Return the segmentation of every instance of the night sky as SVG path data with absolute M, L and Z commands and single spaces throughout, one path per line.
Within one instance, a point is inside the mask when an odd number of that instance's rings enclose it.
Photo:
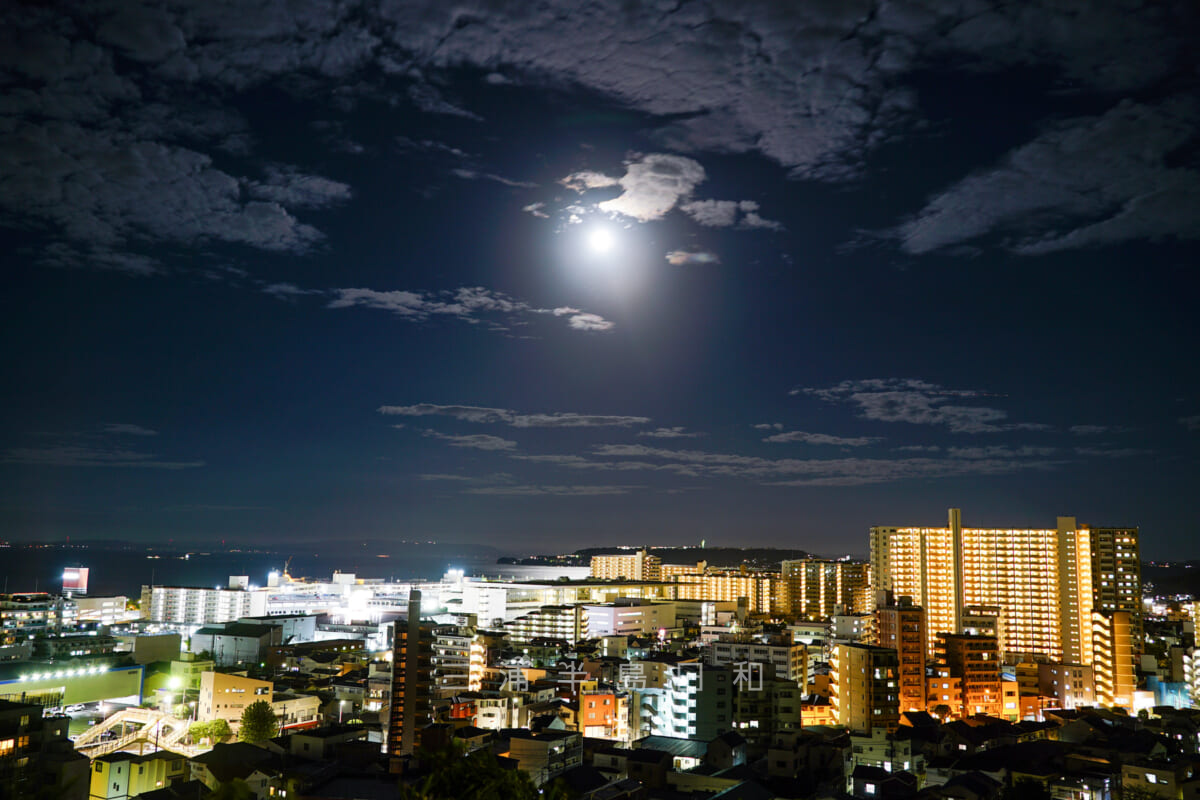
M 1057 514 L 1097 525 L 1140 525 L 1146 557 L 1200 557 L 1200 388 L 1196 270 L 1200 267 L 1200 11 L 1194 2 L 539 2 L 6 2 L 0 17 L 0 250 L 5 258 L 0 388 L 0 539 L 279 542 L 368 537 L 493 544 L 507 551 L 556 552 L 605 543 L 772 545 L 864 554 L 871 524 L 945 524 L 945 508 L 962 507 L 967 526 L 1053 527 Z

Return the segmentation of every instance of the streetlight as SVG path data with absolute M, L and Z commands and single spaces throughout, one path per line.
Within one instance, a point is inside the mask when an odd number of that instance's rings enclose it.
M 342 718 L 344 705 L 346 701 L 344 699 L 339 701 L 339 724 L 343 723 L 342 722 Z

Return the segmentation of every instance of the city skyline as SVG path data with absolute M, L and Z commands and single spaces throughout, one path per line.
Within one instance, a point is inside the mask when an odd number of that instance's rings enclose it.
M 611 544 L 774 546 L 865 556 L 872 526 L 941 526 L 953 506 L 969 528 L 1050 528 L 1061 515 L 1094 527 L 1139 527 L 1144 559 L 1197 558 L 1195 486 L 1200 485 L 1200 333 L 1192 305 L 1200 210 L 1195 6 L 1180 2 L 1139 9 L 1100 2 L 1081 20 L 1038 2 L 1017 9 L 878 4 L 682 4 L 677 7 L 548 3 L 503 15 L 486 4 L 153 4 L 116 8 L 87 1 L 66 12 L 16 4 L 4 10 L 0 70 L 8 87 L 0 116 L 0 241 L 6 254 L 0 442 L 0 538 L 14 540 L 236 541 L 265 548 L 330 538 L 437 540 L 543 554 Z

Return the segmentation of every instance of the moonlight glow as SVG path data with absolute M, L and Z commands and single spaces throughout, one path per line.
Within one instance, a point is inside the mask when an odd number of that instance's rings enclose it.
M 593 252 L 600 253 L 605 253 L 611 250 L 615 244 L 615 240 L 610 230 L 599 228 L 589 232 L 587 239 L 589 247 Z

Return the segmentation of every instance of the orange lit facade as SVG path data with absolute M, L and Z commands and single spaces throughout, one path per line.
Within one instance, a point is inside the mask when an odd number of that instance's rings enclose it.
M 960 511 L 951 508 L 947 528 L 874 527 L 870 532 L 871 566 L 875 589 L 888 589 L 897 596 L 908 595 L 926 611 L 926 654 L 933 657 L 938 632 L 963 632 L 964 618 L 972 606 L 998 608 L 997 632 L 1000 650 L 1005 656 L 1022 655 L 1068 663 L 1090 663 L 1093 659 L 1092 611 L 1129 611 L 1133 630 L 1139 630 L 1141 585 L 1136 529 L 1091 528 L 1077 525 L 1074 517 L 1060 517 L 1055 529 L 983 529 L 962 527 Z

